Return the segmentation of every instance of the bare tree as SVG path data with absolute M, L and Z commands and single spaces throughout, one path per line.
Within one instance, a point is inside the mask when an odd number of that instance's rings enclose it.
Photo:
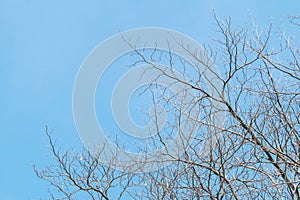
M 300 199 L 300 137 L 299 133 L 300 123 L 300 82 L 299 47 L 291 39 L 284 36 L 271 38 L 272 26 L 261 30 L 253 23 L 241 28 L 234 28 L 230 19 L 220 20 L 214 15 L 215 26 L 219 35 L 212 45 L 205 47 L 206 55 L 179 43 L 183 50 L 193 57 L 194 72 L 187 70 L 190 64 L 173 54 L 171 49 L 167 52 L 162 52 L 156 49 L 149 53 L 144 49 L 136 49 L 134 44 L 130 43 L 137 59 L 133 66 L 145 63 L 161 73 L 158 78 L 172 79 L 172 84 L 184 85 L 180 92 L 167 96 L 167 90 L 157 89 L 158 85 L 154 82 L 146 89 L 154 95 L 153 101 L 154 105 L 164 102 L 169 106 L 168 112 L 174 116 L 166 125 L 168 129 L 158 130 L 150 130 L 156 132 L 156 137 L 152 138 L 151 145 L 163 147 L 169 156 L 167 160 L 170 164 L 153 172 L 137 173 L 128 173 L 115 170 L 111 165 L 102 165 L 98 158 L 86 152 L 82 154 L 68 152 L 62 153 L 55 148 L 51 135 L 47 132 L 52 152 L 56 161 L 57 165 L 41 171 L 35 169 L 38 177 L 47 180 L 66 199 L 71 199 L 81 192 L 85 193 L 93 199 L 110 199 L 113 192 L 120 198 L 125 197 L 135 199 Z M 173 139 L 172 135 L 177 131 L 180 136 L 180 130 L 187 131 L 181 139 L 182 143 L 177 145 L 185 151 L 180 155 L 168 154 L 170 148 L 165 142 Z M 206 70 L 211 70 L 212 62 L 220 70 L 211 72 L 220 85 L 206 77 Z M 188 102 L 176 99 L 181 93 L 189 97 Z M 163 68 L 161 63 L 168 61 L 168 68 Z M 227 116 L 221 121 L 215 119 L 219 116 Z M 215 87 L 216 92 L 212 95 L 211 87 Z M 295 17 L 290 20 L 297 25 Z M 161 114 L 155 111 L 154 116 Z

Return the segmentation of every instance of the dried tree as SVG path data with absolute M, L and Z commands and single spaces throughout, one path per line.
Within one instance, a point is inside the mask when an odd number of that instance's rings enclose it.
M 177 145 L 185 151 L 182 155 L 169 154 L 167 160 L 170 164 L 154 172 L 136 173 L 128 173 L 115 170 L 113 166 L 102 165 L 98 158 L 86 152 L 82 154 L 68 152 L 62 153 L 56 149 L 50 133 L 48 134 L 52 153 L 58 164 L 40 171 L 36 169 L 38 177 L 47 180 L 62 195 L 61 199 L 76 199 L 76 194 L 82 192 L 87 194 L 93 199 L 112 199 L 110 195 L 118 193 L 118 198 L 145 199 L 299 199 L 300 176 L 300 129 L 300 81 L 299 48 L 295 42 L 283 36 L 279 39 L 271 37 L 272 27 L 260 31 L 255 25 L 251 24 L 241 28 L 234 28 L 230 19 L 220 20 L 214 15 L 215 26 L 219 35 L 212 45 L 205 47 L 206 54 L 202 54 L 181 43 L 181 47 L 194 58 L 194 66 L 201 65 L 192 76 L 187 68 L 189 64 L 172 54 L 172 50 L 163 53 L 157 49 L 149 54 L 146 49 L 135 49 L 134 44 L 130 44 L 138 60 L 132 66 L 144 63 L 161 72 L 158 78 L 165 78 L 172 79 L 174 83 L 184 85 L 179 93 L 166 95 L 166 90 L 162 90 L 157 94 L 157 85 L 154 81 L 147 89 L 153 93 L 153 105 L 163 102 L 171 103 L 168 112 L 172 114 L 174 119 L 167 124 L 168 128 L 164 131 L 152 130 L 157 132 L 157 136 L 152 138 L 152 146 L 159 146 L 165 149 L 168 154 L 170 146 L 166 145 L 166 140 L 172 140 L 172 134 L 181 130 L 188 131 L 181 139 L 182 143 Z M 218 67 L 219 71 L 213 71 L 214 77 L 222 85 L 214 85 L 215 81 L 209 80 L 205 75 L 205 70 L 211 70 L 212 63 Z M 175 100 L 180 93 L 188 97 L 189 102 Z M 215 117 L 221 113 L 225 117 L 221 123 Z M 168 69 L 162 68 L 162 63 L 168 61 Z M 212 94 L 210 87 L 215 87 L 217 93 Z M 290 19 L 296 24 L 296 17 Z M 179 70 L 180 76 L 175 75 Z

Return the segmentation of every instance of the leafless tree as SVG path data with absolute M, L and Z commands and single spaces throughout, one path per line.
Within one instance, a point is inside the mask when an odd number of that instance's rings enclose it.
M 214 16 L 214 20 L 219 36 L 210 46 L 205 46 L 206 55 L 179 43 L 183 49 L 194 58 L 193 66 L 199 66 L 193 74 L 188 70 L 189 64 L 172 53 L 172 48 L 168 53 L 155 50 L 148 54 L 146 49 L 136 49 L 134 44 L 130 44 L 137 59 L 133 66 L 145 63 L 160 71 L 158 78 L 167 78 L 173 80 L 172 84 L 178 83 L 183 85 L 181 93 L 189 97 L 189 102 L 181 101 L 176 98 L 179 93 L 166 95 L 167 90 L 162 90 L 157 94 L 155 81 L 147 89 L 156 97 L 152 99 L 154 105 L 164 102 L 172 104 L 168 112 L 172 114 L 174 120 L 169 121 L 167 129 L 150 131 L 157 131 L 157 136 L 152 138 L 151 145 L 156 146 L 160 145 L 168 153 L 169 148 L 165 141 L 172 139 L 172 134 L 181 130 L 190 131 L 182 137 L 184 153 L 178 156 L 170 154 L 168 158 L 170 164 L 153 172 L 137 173 L 128 173 L 119 171 L 108 165 L 102 165 L 98 158 L 85 151 L 81 154 L 68 152 L 62 153 L 56 148 L 51 136 L 47 131 L 52 153 L 58 165 L 41 170 L 35 169 L 38 177 L 47 180 L 61 195 L 61 199 L 74 199 L 78 193 L 85 193 L 92 199 L 110 199 L 115 197 L 137 199 L 300 199 L 300 80 L 299 45 L 284 34 L 272 38 L 273 26 L 260 30 L 253 22 L 239 28 L 234 28 L 230 19 L 221 20 Z M 216 85 L 205 76 L 205 70 L 211 70 L 211 63 L 218 67 L 218 71 L 212 72 L 221 85 Z M 161 63 L 167 61 L 169 70 L 161 68 Z M 221 123 L 216 117 L 220 113 L 225 116 Z M 212 94 L 209 87 L 216 87 L 217 93 Z M 295 25 L 298 17 L 290 18 Z M 179 70 L 180 76 L 175 75 Z M 112 192 L 115 196 L 111 197 Z

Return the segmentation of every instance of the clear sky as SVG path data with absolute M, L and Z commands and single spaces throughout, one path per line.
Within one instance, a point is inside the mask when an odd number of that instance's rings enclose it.
M 38 199 L 47 197 L 47 184 L 36 177 L 31 166 L 35 164 L 41 167 L 52 162 L 49 158 L 50 154 L 44 132 L 45 125 L 55 129 L 55 135 L 60 146 L 80 146 L 80 140 L 77 134 L 72 115 L 72 90 L 77 71 L 84 59 L 95 46 L 110 36 L 119 32 L 134 28 L 154 26 L 173 29 L 187 34 L 201 43 L 209 42 L 214 36 L 211 16 L 213 8 L 218 16 L 231 16 L 234 24 L 241 24 L 248 21 L 251 14 L 260 26 L 266 26 L 271 20 L 275 26 L 288 27 L 293 35 L 300 32 L 288 24 L 287 16 L 300 13 L 300 1 L 296 0 L 284 1 L 280 0 L 266 1 L 253 0 L 249 1 L 233 0 L 218 0 L 164 1 L 160 0 L 144 1 L 119 1 L 88 0 L 84 1 L 72 0 L 59 1 L 55 0 L 0 0 L 0 129 L 1 133 L 0 148 L 1 163 L 0 168 L 0 200 Z

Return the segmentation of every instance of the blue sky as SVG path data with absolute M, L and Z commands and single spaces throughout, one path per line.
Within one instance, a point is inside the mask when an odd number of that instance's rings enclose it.
M 287 26 L 295 34 L 296 29 L 291 27 L 286 16 L 299 13 L 300 1 L 258 1 L 222 0 L 205 1 L 201 0 L 181 1 L 161 1 L 157 0 L 147 1 L 102 1 L 90 0 L 84 1 L 68 0 L 62 1 L 54 0 L 50 1 L 28 0 L 0 0 L 0 128 L 1 132 L 0 149 L 1 160 L 0 171 L 0 199 L 6 200 L 31 199 L 47 198 L 47 184 L 36 177 L 32 169 L 32 164 L 36 164 L 41 167 L 51 162 L 44 130 L 46 124 L 55 129 L 55 135 L 60 145 L 68 147 L 75 146 L 80 146 L 80 140 L 77 134 L 72 115 L 72 90 L 77 71 L 84 59 L 95 46 L 110 36 L 124 30 L 141 27 L 153 26 L 173 29 L 187 34 L 201 43 L 207 42 L 214 37 L 212 22 L 212 9 L 220 16 L 231 16 L 234 23 L 239 24 L 249 21 L 249 16 L 253 15 L 260 26 L 265 26 L 271 21 L 277 26 Z

